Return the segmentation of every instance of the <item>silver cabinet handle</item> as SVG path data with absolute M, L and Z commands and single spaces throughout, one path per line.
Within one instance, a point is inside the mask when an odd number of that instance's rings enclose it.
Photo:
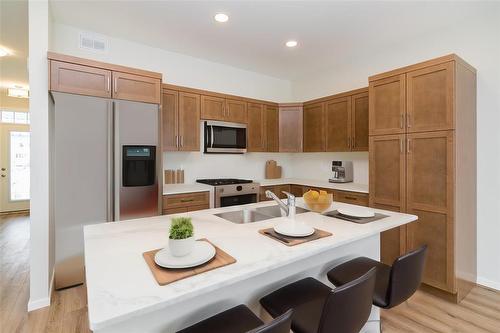
M 355 147 L 355 140 L 353 136 L 351 139 L 352 141 L 351 148 L 354 149 Z
M 181 134 L 180 139 L 180 147 L 183 147 L 183 137 Z
M 410 128 L 411 126 L 411 114 L 407 114 L 406 120 L 407 122 L 407 128 Z
M 111 87 L 110 86 L 110 78 L 108 75 L 107 80 L 107 92 L 110 92 Z
M 401 114 L 400 117 L 400 128 L 403 129 L 404 125 L 404 114 Z
M 350 150 L 351 147 L 351 140 L 349 136 L 347 139 L 347 145 Z
M 118 87 L 118 81 L 116 77 L 114 79 L 114 92 L 117 93 Z
M 401 137 L 400 142 L 400 153 L 402 154 L 404 151 L 403 144 L 403 140 Z
M 407 153 L 411 153 L 410 146 L 411 140 L 409 139 L 407 139 Z

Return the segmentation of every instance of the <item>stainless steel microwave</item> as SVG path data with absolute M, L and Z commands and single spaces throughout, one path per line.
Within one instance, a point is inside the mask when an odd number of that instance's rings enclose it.
M 246 124 L 233 123 L 217 121 L 204 121 L 204 153 L 220 153 L 241 154 L 247 152 L 247 128 Z

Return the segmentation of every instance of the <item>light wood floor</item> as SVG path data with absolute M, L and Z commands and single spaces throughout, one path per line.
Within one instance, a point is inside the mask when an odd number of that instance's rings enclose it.
M 0 333 L 29 332 L 85 333 L 89 331 L 87 317 L 86 295 L 85 286 L 82 286 L 54 292 L 51 307 L 27 313 L 26 309 L 29 296 L 29 218 L 25 216 L 14 216 L 10 217 L 0 216 Z M 419 290 L 408 302 L 388 311 L 382 311 L 382 325 L 384 333 L 403 332 L 411 332 L 420 333 L 429 332 L 500 333 L 500 292 L 493 291 L 482 287 L 475 287 L 469 295 L 458 305 L 450 303 L 423 292 Z

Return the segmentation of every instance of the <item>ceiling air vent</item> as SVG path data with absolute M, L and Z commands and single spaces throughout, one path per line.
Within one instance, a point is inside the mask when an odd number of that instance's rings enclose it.
M 97 52 L 106 52 L 108 48 L 108 44 L 107 40 L 103 37 L 96 34 L 84 32 L 81 32 L 80 35 L 79 43 L 79 47 L 82 49 L 89 50 Z

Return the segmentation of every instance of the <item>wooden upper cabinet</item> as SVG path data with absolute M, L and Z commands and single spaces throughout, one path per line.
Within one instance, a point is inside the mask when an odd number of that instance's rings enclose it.
M 163 89 L 162 96 L 162 133 L 163 151 L 178 151 L 178 115 L 179 95 L 178 91 Z
M 112 72 L 113 82 L 113 92 L 112 97 L 118 99 L 137 101 L 141 102 L 159 104 L 160 102 L 160 87 L 161 83 L 159 79 L 152 78 L 133 74 L 118 72 Z
M 404 127 L 405 121 L 405 105 L 406 101 L 405 97 L 406 93 L 405 88 L 406 87 L 405 74 L 403 74 L 369 82 L 369 135 L 375 135 L 398 134 L 406 132 Z
M 103 69 L 52 60 L 50 62 L 50 90 L 54 91 L 107 98 L 111 98 L 111 71 Z
M 454 292 L 456 287 L 454 283 L 453 231 L 454 175 L 454 154 L 453 131 L 439 131 L 433 132 L 408 134 L 407 139 L 407 212 L 419 216 L 418 222 L 408 225 L 408 249 L 412 250 L 424 244 L 428 244 L 428 251 L 423 278 L 423 282 L 432 286 Z
M 325 126 L 324 107 L 324 103 L 316 103 L 312 104 L 304 105 L 303 114 L 303 152 L 321 152 L 325 151 Z
M 271 152 L 279 152 L 279 111 L 277 106 L 271 105 L 265 105 L 264 111 L 266 118 L 266 151 Z
M 284 106 L 280 105 L 279 110 L 279 152 L 302 152 L 303 136 L 303 109 L 302 105 L 288 105 Z
M 266 140 L 265 136 L 266 130 L 266 120 L 264 108 L 263 104 L 252 103 L 248 103 L 247 110 L 247 150 L 250 152 L 261 152 L 266 150 Z
M 351 135 L 352 139 L 351 150 L 354 151 L 368 151 L 369 145 L 369 141 L 368 137 L 369 133 L 369 101 L 368 92 L 356 94 L 351 97 L 351 106 L 352 110 L 351 117 Z
M 226 99 L 226 103 L 225 110 L 224 120 L 231 122 L 240 123 L 247 123 L 247 104 L 245 101 L 239 100 L 230 99 Z
M 408 132 L 418 132 L 454 129 L 453 97 L 454 91 L 454 62 L 445 63 L 409 72 L 406 74 L 407 80 L 407 121 L 406 123 Z
M 179 92 L 178 132 L 179 134 L 179 151 L 200 151 L 200 95 L 186 92 Z
M 338 98 L 325 102 L 325 108 L 326 140 L 326 151 L 341 152 L 346 151 L 350 151 L 352 143 L 351 136 L 351 96 Z
M 225 99 L 220 97 L 211 96 L 205 95 L 201 95 L 201 115 L 202 119 L 213 120 L 223 120 L 225 116 Z

